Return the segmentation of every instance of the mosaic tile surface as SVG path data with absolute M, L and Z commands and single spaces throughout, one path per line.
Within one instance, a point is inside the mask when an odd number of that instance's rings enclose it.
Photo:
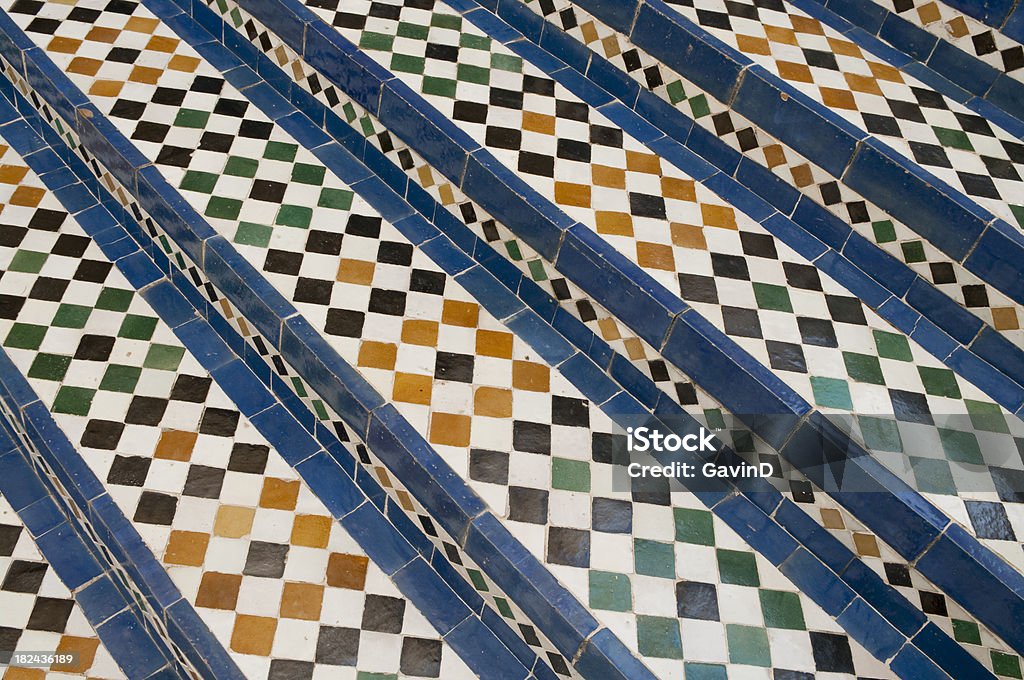
M 28 531 L 2 495 L 0 495 L 0 613 L 0 652 L 76 653 L 78 663 L 40 667 L 2 666 L 2 677 L 6 680 L 40 680 L 44 678 L 91 678 L 115 680 L 125 677 L 98 638 L 71 594 L 38 551 Z
M 6 274 L 0 281 L 4 302 L 20 298 L 22 305 L 5 305 L 0 330 L 6 348 L 122 510 L 247 677 L 311 678 L 327 672 L 343 678 L 376 673 L 386 677 L 475 677 L 427 621 L 378 568 L 255 429 L 167 327 L 10 150 L 5 151 L 2 168 L 21 174 L 2 218 L 29 228 L 9 226 L 0 256 Z M 81 258 L 77 272 L 67 266 L 69 257 Z M 19 266 L 34 257 L 38 267 Z

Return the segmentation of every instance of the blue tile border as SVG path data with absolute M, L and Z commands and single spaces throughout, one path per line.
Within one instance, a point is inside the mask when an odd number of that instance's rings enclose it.
M 716 509 L 730 525 L 739 527 L 741 534 L 748 538 L 754 537 L 752 544 L 767 555 L 778 553 L 781 545 L 786 545 L 787 541 L 795 547 L 793 540 L 787 537 L 786 533 L 763 515 L 762 510 L 748 501 L 744 507 L 750 509 L 745 513 L 736 514 L 729 512 L 730 505 L 724 505 Z M 517 319 L 523 315 L 533 312 L 544 314 L 547 307 L 542 303 L 532 306 L 532 310 L 515 311 L 515 305 L 510 306 L 507 303 L 499 306 L 505 311 L 495 313 L 501 319 L 507 319 L 506 323 L 516 332 L 536 346 L 536 330 L 543 327 L 536 326 L 541 319 L 534 314 L 535 322 L 531 322 L 531 328 L 525 330 L 517 323 Z M 859 589 L 867 589 L 866 592 L 874 596 L 873 603 L 884 601 L 887 605 L 902 603 L 903 607 L 912 609 L 912 607 L 876 576 L 873 581 L 870 577 L 861 574 L 852 574 L 856 578 L 851 581 L 857 584 Z M 486 287 L 482 292 L 479 286 L 475 286 L 464 278 L 480 272 L 480 266 L 474 267 L 469 262 L 457 266 L 459 270 L 465 272 L 457 277 L 464 285 L 469 284 L 469 290 L 487 307 L 494 310 L 493 294 L 501 294 L 501 287 L 497 285 Z M 647 382 L 646 391 L 651 395 L 647 403 L 648 415 L 659 401 L 659 396 L 667 402 L 661 408 L 661 413 L 669 413 L 678 417 L 683 415 L 682 410 L 665 395 L 661 395 L 653 383 L 637 372 L 626 362 L 622 362 L 637 374 L 633 377 L 634 382 Z M 818 549 L 812 549 L 815 555 L 826 553 L 845 553 L 846 559 L 836 563 L 835 571 L 841 571 L 842 567 L 859 562 L 851 552 L 833 539 L 826 537 L 830 540 L 818 538 Z M 572 350 L 567 348 L 563 349 L 551 346 L 549 339 L 546 350 L 543 346 L 537 348 L 547 360 L 554 365 L 559 364 L 564 361 L 567 365 L 572 359 L 585 361 L 586 357 L 577 354 L 566 360 L 572 354 Z M 489 245 L 480 241 L 473 234 L 465 234 L 463 238 L 456 238 L 457 241 L 469 240 L 468 246 L 473 246 L 468 252 L 472 252 L 476 258 L 487 257 L 487 252 L 493 257 L 497 257 Z M 621 416 L 621 412 L 615 410 L 615 406 L 621 407 L 621 399 L 611 399 L 617 388 L 613 383 L 596 401 L 614 417 Z M 429 243 L 429 225 L 421 216 L 414 231 L 404 229 L 414 243 Z M 486 518 L 491 517 L 491 533 L 504 531 L 499 522 L 488 514 L 472 523 L 467 543 L 474 540 L 473 536 L 480 536 L 477 526 L 481 522 L 488 522 Z M 306 112 L 310 117 L 318 119 L 321 115 L 325 116 L 325 127 L 331 127 L 330 118 L 335 115 L 330 111 L 324 110 L 315 102 L 306 102 L 307 107 Z M 770 512 L 782 498 L 772 489 L 766 489 L 760 502 L 764 504 L 763 512 Z M 579 387 L 585 391 L 587 386 L 576 369 L 562 372 Z M 594 346 L 602 347 L 610 355 L 611 351 L 601 339 L 595 336 L 583 339 L 592 350 Z M 799 523 L 801 519 L 804 526 L 808 524 L 818 526 L 801 511 L 794 508 L 788 515 L 794 516 Z M 215 22 L 214 17 L 204 16 L 209 10 L 198 6 L 193 8 L 194 15 L 199 13 L 205 26 Z M 526 283 L 530 283 L 515 270 L 513 275 L 519 279 L 513 279 L 511 288 L 521 287 Z M 512 543 L 504 550 L 498 549 L 498 555 L 508 555 L 510 551 L 522 550 Z M 617 375 L 614 361 L 610 368 L 612 376 L 621 381 L 622 375 Z M 760 533 L 754 535 L 749 531 L 753 525 L 761 525 Z M 570 640 L 578 639 L 578 633 L 573 633 L 571 628 L 566 630 Z M 639 394 L 627 388 L 630 394 L 618 393 L 620 398 L 629 398 L 631 394 Z M 528 580 L 532 587 L 537 587 L 539 580 L 535 577 Z M 399 227 L 404 222 L 416 219 L 416 216 L 411 216 L 399 221 Z M 439 206 L 433 205 L 435 217 L 440 213 L 435 212 L 444 209 Z M 337 165 L 328 162 L 328 166 L 337 173 L 338 169 Z M 862 630 L 870 630 L 869 621 L 862 624 Z M 506 557 L 499 559 L 495 557 L 498 561 L 494 563 L 497 569 Z M 774 562 L 779 563 L 783 558 L 784 553 L 777 556 Z M 343 124 L 339 121 L 335 130 L 341 132 Z M 862 617 L 867 615 L 851 613 L 850 617 Z M 397 212 L 404 214 L 406 209 L 398 207 Z M 772 536 L 774 540 L 766 543 L 766 536 Z M 397 201 L 401 197 L 396 193 L 392 198 Z M 509 297 L 510 290 L 506 289 L 503 295 Z M 581 326 L 581 332 L 590 333 L 586 328 Z M 225 25 L 222 30 L 226 31 L 232 30 Z M 487 553 L 488 550 L 481 548 L 480 553 Z M 610 383 L 606 376 L 602 381 Z M 377 206 L 379 201 L 370 200 Z M 392 173 L 391 176 L 398 177 L 398 173 Z M 907 635 L 911 634 L 913 630 L 907 630 Z M 597 663 L 596 659 L 587 663 Z M 352 139 L 346 136 L 342 132 L 342 137 Z M 640 406 L 634 399 L 634 405 Z M 558 341 L 564 345 L 565 340 Z M 713 500 L 721 499 L 720 495 Z M 556 624 L 555 631 L 560 628 Z M 552 307 L 556 304 L 551 300 Z M 438 260 L 443 265 L 444 260 Z M 583 349 L 578 344 L 577 349 Z M 763 519 L 757 520 L 757 515 Z M 401 175 L 403 182 L 405 175 Z M 589 372 L 588 376 L 595 374 Z M 371 438 L 373 429 L 371 425 Z M 436 235 L 437 239 L 443 238 Z M 599 655 L 597 659 L 603 658 Z
M 896 479 L 883 468 L 873 468 L 869 477 L 877 488 L 884 490 L 884 494 L 870 496 L 875 509 L 891 506 L 895 510 L 905 506 L 914 516 L 924 518 L 937 511 L 918 494 L 908 487 L 898 484 Z M 788 413 L 799 416 L 809 411 L 810 407 L 794 393 L 784 388 L 775 376 L 747 356 L 743 368 L 748 374 L 752 371 L 760 377 L 760 383 L 753 384 L 774 403 L 773 412 Z M 689 337 L 703 344 L 712 354 L 719 353 L 728 358 L 734 354 L 744 356 L 726 337 L 717 332 L 693 310 L 678 311 L 677 320 L 685 320 L 686 325 L 692 325 L 694 332 Z M 350 74 L 343 74 L 334 81 L 331 74 L 337 72 L 344 60 L 343 54 L 354 52 L 355 48 L 336 33 L 330 40 L 337 45 L 338 53 L 331 58 L 332 53 L 323 51 L 319 46 L 314 56 L 320 63 L 308 62 L 315 68 L 323 67 L 327 72 L 320 71 L 339 86 Z M 697 353 L 692 345 L 684 345 L 685 340 L 674 340 L 657 337 L 657 330 L 645 334 L 643 327 L 639 329 L 641 335 L 653 336 L 644 339 L 653 339 L 655 346 L 662 347 L 663 354 L 675 353 L 679 357 L 685 358 L 681 367 L 685 372 L 692 372 L 701 367 L 692 362 Z M 665 291 L 637 269 L 625 277 L 637 297 L 653 301 L 658 299 L 657 291 Z M 431 119 L 434 127 L 451 130 L 452 124 L 441 116 L 420 98 L 416 97 L 416 101 L 422 117 Z M 884 516 L 871 527 L 884 541 L 889 534 L 896 537 L 901 528 L 885 521 Z M 500 182 L 502 178 L 511 183 L 516 178 L 493 160 L 489 162 L 490 170 Z M 837 493 L 837 500 L 861 509 L 864 503 Z M 555 208 L 546 203 L 534 208 L 549 213 Z M 1016 596 L 1010 606 L 1020 606 L 1024 611 L 1024 600 Z M 853 442 L 848 440 L 848 445 L 866 456 L 864 451 Z M 765 409 L 737 410 L 738 413 L 765 412 Z M 584 290 L 593 289 L 601 287 L 582 282 Z M 948 592 L 956 598 L 958 591 L 955 583 Z M 984 611 L 984 603 L 967 603 Z M 970 579 L 969 574 L 958 575 L 958 581 Z M 1006 631 L 1006 638 L 1012 639 L 1016 633 L 1012 631 Z M 783 433 L 777 433 L 773 437 L 778 444 Z M 723 355 L 721 347 L 730 347 L 730 352 Z M 453 130 L 450 135 L 453 140 L 459 132 Z M 482 150 L 469 153 L 469 157 L 480 154 Z M 906 506 L 904 497 L 909 497 L 912 501 Z M 629 395 L 621 393 L 620 397 L 632 399 Z M 1016 579 L 1024 583 L 1024 578 L 1017 575 Z M 193 5 L 193 13 L 201 9 Z M 602 295 L 598 294 L 594 297 L 601 301 Z M 267 16 L 256 18 L 267 21 Z M 563 231 L 568 231 L 568 226 L 562 226 Z M 551 218 L 553 224 L 557 216 Z M 914 555 L 906 555 L 910 560 Z M 496 218 L 503 219 L 500 213 Z M 273 25 L 273 16 L 269 22 Z M 616 313 L 622 310 L 611 310 Z M 564 236 L 562 242 L 567 242 Z
M 195 670 L 208 677 L 243 678 L 205 626 L 189 641 L 164 636 L 148 620 L 155 617 L 171 628 L 184 608 L 192 612 L 153 556 L 52 417 L 4 350 L 0 351 L 0 491 L 19 515 L 43 556 L 70 591 L 110 655 L 130 678 L 188 678 Z M 179 661 L 172 644 L 185 654 L 194 670 Z M 122 567 L 126 567 L 130 582 L 126 582 Z M 171 604 L 183 605 L 171 612 Z M 0 100 L 0 110 L 8 107 Z
M 374 561 L 391 576 L 410 561 L 428 559 L 435 550 L 422 531 L 406 519 L 404 532 L 395 524 L 396 518 L 370 499 L 383 497 L 383 488 L 366 473 L 352 479 L 356 464 L 333 434 L 320 427 L 315 440 L 248 365 L 256 355 L 250 351 L 245 360 L 238 355 L 242 338 L 225 324 L 217 329 L 213 306 L 205 302 L 198 310 L 183 285 L 197 293 L 192 283 L 179 275 L 167 281 L 167 273 L 151 260 L 158 251 L 155 242 L 148 239 L 145 251 L 132 241 L 130 254 L 118 257 L 119 251 L 109 246 L 134 238 L 128 232 L 139 233 L 137 224 L 129 227 L 123 223 L 132 219 L 122 210 L 119 219 L 105 211 L 113 197 L 93 198 L 94 207 L 77 213 L 76 218 L 99 208 L 107 219 L 78 220 L 92 238 L 117 229 L 121 235 L 111 244 L 96 240 L 130 281 L 143 282 L 140 292 L 154 309 L 259 431 L 297 471 Z M 180 595 L 157 562 L 146 563 L 139 560 L 140 551 L 148 551 L 138 534 L 105 493 L 90 502 L 91 515 L 100 536 L 128 545 L 120 561 L 132 574 L 157 581 L 147 597 L 168 611 L 166 624 L 175 641 L 196 648 L 197 659 L 213 668 L 204 677 L 243 677 L 188 603 Z M 444 578 L 433 565 L 417 569 L 420 591 L 408 592 L 407 584 L 398 583 L 400 590 L 440 629 L 447 627 L 439 617 L 464 609 L 467 618 L 480 622 L 484 604 L 470 584 L 452 570 Z M 499 617 L 472 628 L 474 634 L 459 641 L 489 656 L 506 656 L 510 653 L 502 637 L 508 637 L 508 624 Z M 542 662 L 528 647 L 506 670 L 508 676 L 523 680 Z M 69 167 L 84 175 L 90 171 L 79 161 Z M 51 144 L 56 148 L 63 142 L 50 129 Z M 247 294 L 256 299 L 255 290 L 245 281 Z M 72 478 L 66 483 L 80 489 Z M 120 141 L 113 134 L 106 142 Z M 445 607 L 436 606 L 443 596 Z M 39 174 L 46 183 L 47 173 Z M 486 669 L 477 665 L 476 673 Z M 165 257 L 162 266 L 170 266 Z

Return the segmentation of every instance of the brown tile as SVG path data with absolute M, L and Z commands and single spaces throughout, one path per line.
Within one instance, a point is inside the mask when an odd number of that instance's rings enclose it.
M 1019 320 L 1015 308 L 1011 307 L 1005 307 L 1001 308 L 992 308 L 993 324 L 997 330 L 1016 330 L 1020 328 Z
M 880 80 L 884 80 L 897 83 L 904 83 L 902 76 L 899 70 L 889 65 L 872 61 L 868 63 L 870 69 L 875 77 Z
M 68 54 L 75 54 L 83 42 L 81 40 L 65 37 L 57 36 L 51 40 L 47 49 L 48 51 L 52 52 Z
M 769 42 L 762 38 L 744 35 L 737 35 L 737 44 L 740 51 L 746 54 L 770 55 L 771 51 Z
M 624 340 L 624 346 L 630 359 L 634 361 L 638 361 L 646 359 L 646 353 L 642 341 L 638 338 L 632 337 Z
M 796 185 L 801 188 L 812 185 L 814 181 L 813 173 L 810 165 L 806 163 L 792 168 L 790 172 Z
M 283 590 L 280 607 L 280 613 L 283 618 L 317 621 L 319 620 L 322 607 L 324 589 L 322 585 L 303 583 L 285 582 Z
M 0 165 L 0 183 L 15 185 L 21 182 L 28 172 L 28 168 L 20 166 L 10 165 Z
M 40 188 L 21 185 L 15 190 L 9 200 L 9 204 L 20 206 L 33 208 L 37 206 L 45 194 L 45 190 Z
M 626 150 L 626 155 L 627 169 L 632 172 L 639 172 L 651 174 L 661 174 L 661 164 L 658 156 L 653 154 L 631 151 Z
M 663 195 L 666 198 L 691 202 L 696 200 L 695 188 L 693 180 L 685 180 L 677 178 L 673 178 L 661 177 L 661 187 Z
M 360 346 L 358 358 L 358 365 L 366 367 L 377 368 L 388 370 L 393 370 L 396 362 L 397 352 L 397 346 L 393 344 L 367 340 L 362 342 Z M 406 341 L 404 337 L 402 341 Z
M 184 531 L 172 531 L 169 538 L 167 547 L 164 554 L 164 562 L 172 564 L 191 566 L 203 566 L 210 536 L 205 533 Z
M 373 470 L 382 486 L 388 489 L 394 488 L 394 484 L 384 468 L 377 466 L 373 468 Z
M 858 554 L 864 556 L 880 557 L 880 552 L 875 537 L 870 534 L 854 533 L 853 538 Z
M 847 40 L 828 36 L 827 40 L 833 52 L 845 56 L 849 56 L 857 58 L 863 58 L 863 55 L 859 47 L 854 43 Z
M 675 265 L 673 253 L 671 246 L 640 241 L 636 243 L 637 259 L 638 264 L 642 267 L 647 267 L 670 271 L 675 271 Z
M 969 33 L 969 28 L 965 18 L 961 16 L 958 16 L 946 23 L 947 29 L 954 38 L 961 38 L 965 36 Z
M 208 572 L 203 574 L 196 600 L 196 606 L 224 610 L 232 610 L 236 609 L 242 577 L 240 574 L 230 574 L 214 572 Z
M 476 332 L 476 352 L 478 355 L 489 356 L 508 359 L 512 358 L 513 342 L 513 336 L 511 333 L 478 329 Z
M 819 21 L 810 17 L 801 16 L 794 14 L 790 14 L 790 21 L 795 31 L 802 33 L 816 35 L 824 35 L 824 31 Z
M 738 229 L 733 209 L 727 206 L 721 206 L 701 203 L 701 208 L 702 218 L 706 226 L 736 230 Z
M 634 236 L 632 217 L 627 213 L 607 211 L 596 211 L 596 224 L 598 233 L 611 235 Z
M 884 94 L 878 85 L 876 78 L 868 76 L 863 76 L 845 72 L 844 76 L 850 88 L 855 91 L 882 96 Z
M 93 26 L 86 35 L 85 39 L 93 42 L 114 43 L 120 34 L 119 30 L 111 28 L 97 26 Z
M 770 42 L 797 46 L 798 44 L 796 37 L 795 32 L 789 29 L 775 26 L 765 25 L 764 29 L 767 37 Z
M 276 631 L 277 619 L 268 617 L 261 617 L 245 615 L 237 615 L 230 644 L 231 649 L 239 653 L 263 656 L 268 656 L 271 652 Z
M 785 152 L 781 145 L 777 144 L 770 144 L 765 146 L 761 150 L 764 155 L 766 164 L 770 169 L 785 164 L 786 160 Z
M 179 40 L 165 36 L 157 36 L 153 35 L 144 49 L 154 51 L 168 53 L 173 53 L 176 49 L 179 43 Z
M 430 435 L 430 441 L 436 444 L 465 447 L 469 445 L 471 429 L 471 420 L 469 416 L 464 415 L 435 412 L 431 416 Z
M 150 34 L 154 32 L 160 22 L 156 19 L 142 17 L 130 17 L 125 25 L 125 30 L 136 32 Z
M 822 508 L 820 512 L 823 524 L 827 529 L 836 529 L 840 530 L 845 529 L 845 524 L 839 511 L 831 508 Z
M 97 73 L 103 62 L 99 60 L 81 57 L 76 57 L 70 63 L 67 68 L 67 72 L 89 76 L 93 76 Z
M 89 93 L 98 97 L 117 97 L 123 87 L 124 83 L 118 81 L 106 80 L 97 80 L 90 86 Z
M 330 516 L 310 515 L 299 515 L 294 518 L 290 541 L 292 545 L 316 548 L 325 548 L 329 540 L 333 520 Z
M 8 667 L 3 676 L 3 680 L 45 680 L 46 672 L 42 669 L 34 668 Z
M 814 82 L 810 69 L 806 64 L 778 60 L 777 63 L 780 75 L 784 80 L 810 83 Z
M 297 480 L 288 480 L 269 477 L 264 479 L 259 505 L 263 508 L 286 510 L 290 511 L 295 509 L 301 482 Z
M 214 529 L 214 535 L 229 538 L 240 538 L 248 534 L 251 530 L 255 513 L 255 509 L 241 506 L 222 505 L 218 509 L 215 520 Z
M 591 165 L 592 181 L 594 185 L 621 189 L 625 189 L 625 173 L 622 169 L 598 164 Z
M 164 430 L 161 435 L 154 454 L 154 458 L 181 461 L 189 461 L 198 435 L 198 433 L 179 430 Z
M 443 304 L 442 315 L 442 323 L 455 326 L 475 328 L 478 322 L 479 314 L 479 307 L 476 303 L 451 300 L 445 300 Z
M 598 325 L 604 339 L 608 341 L 620 340 L 621 336 L 617 323 L 612 319 L 607 317 L 598 320 Z
M 397 372 L 395 376 L 392 394 L 392 398 L 397 401 L 417 404 L 430 405 L 432 397 L 432 377 L 428 376 L 407 373 Z
M 917 8 L 917 11 L 920 18 L 924 25 L 927 25 L 935 22 L 941 19 L 941 14 L 936 2 L 931 2 Z
M 181 72 L 190 73 L 194 72 L 198 67 L 201 62 L 196 58 L 183 55 L 175 55 L 168 61 L 168 69 Z
M 439 323 L 435 321 L 423 319 L 408 319 L 403 321 L 401 339 L 403 343 L 432 347 L 436 347 L 437 343 Z
M 586 43 L 588 44 L 598 39 L 598 33 L 596 27 L 592 21 L 588 21 L 581 26 L 581 33 Z
M 395 494 L 401 507 L 408 512 L 415 512 L 415 505 L 407 492 L 401 489 L 396 489 Z
M 602 48 L 606 57 L 612 59 L 622 52 L 617 39 L 617 36 L 613 35 L 609 35 L 601 41 Z
M 554 135 L 556 118 L 552 116 L 526 111 L 522 113 L 522 126 L 524 130 L 535 132 L 547 135 Z
M 822 96 L 822 100 L 825 105 L 833 108 L 837 108 L 849 110 L 857 110 L 855 98 L 851 92 L 834 88 L 820 87 L 819 90 Z
M 525 361 L 513 361 L 513 387 L 526 390 L 544 392 L 549 390 L 550 386 L 550 370 L 548 366 L 536 363 Z
M 357 590 L 362 590 L 365 584 L 368 562 L 367 556 L 336 553 L 332 553 L 329 558 L 327 573 L 327 582 L 329 586 Z
M 561 205 L 568 205 L 587 208 L 591 207 L 591 185 L 555 181 L 555 202 Z
M 336 278 L 338 281 L 360 285 L 369 285 L 372 283 L 375 266 L 374 262 L 347 258 L 341 258 L 339 262 Z
M 481 387 L 476 390 L 474 397 L 474 414 L 479 416 L 498 417 L 512 417 L 512 394 L 511 390 L 489 387 Z
M 53 664 L 50 670 L 67 673 L 84 673 L 92 667 L 99 644 L 99 639 L 95 637 L 82 637 L 67 635 L 63 635 L 55 651 L 58 654 L 64 654 L 73 653 L 77 655 L 77 663 L 69 664 Z
M 128 78 L 129 81 L 145 84 L 156 85 L 163 71 L 160 69 L 136 65 L 132 70 Z

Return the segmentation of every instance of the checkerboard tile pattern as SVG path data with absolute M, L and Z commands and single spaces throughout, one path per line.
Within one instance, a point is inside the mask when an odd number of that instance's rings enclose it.
M 582 400 L 574 397 L 568 387 L 560 384 L 557 374 L 548 377 L 553 395 L 545 396 L 541 377 L 530 369 L 520 376 L 529 387 L 519 387 L 520 399 L 513 398 L 513 420 L 516 416 L 517 400 L 523 413 L 528 413 L 535 419 L 537 413 L 544 413 L 543 401 L 527 400 L 529 392 L 539 391 L 540 400 L 550 400 L 551 423 L 534 423 L 524 422 L 517 428 L 515 420 L 502 422 L 504 434 L 492 427 L 496 434 L 490 436 L 511 437 L 511 448 L 507 442 L 503 450 L 511 449 L 519 454 L 529 454 L 529 458 L 519 455 L 520 461 L 510 460 L 507 464 L 508 481 L 499 483 L 502 474 L 501 454 L 494 455 L 494 449 L 470 451 L 470 478 L 477 477 L 489 480 L 481 485 L 498 483 L 499 489 L 514 482 L 521 485 L 534 484 L 535 488 L 520 486 L 525 493 L 508 493 L 509 515 L 513 515 L 512 504 L 516 503 L 516 511 L 524 513 L 518 524 L 532 529 L 528 545 L 565 568 L 565 575 L 559 574 L 568 583 L 570 579 L 578 585 L 574 589 L 586 600 L 589 593 L 588 569 L 579 562 L 585 542 L 589 549 L 591 532 L 577 527 L 580 520 L 573 511 L 566 519 L 558 516 L 571 506 L 572 496 L 559 497 L 563 492 L 579 494 L 580 474 L 589 478 L 589 473 L 579 472 L 589 468 L 589 462 L 560 457 L 544 458 L 560 450 L 590 450 L 580 446 L 589 433 L 582 426 L 588 421 L 605 442 L 611 434 L 607 424 L 595 426 L 595 420 L 602 418 L 600 412 Z M 642 654 L 646 649 L 655 660 L 664 654 L 674 668 L 680 667 L 672 641 L 679 638 L 679 633 L 664 632 L 666 621 L 641 619 L 627 614 L 624 622 L 616 625 L 617 629 L 631 633 L 627 638 L 633 640 Z M 714 657 L 723 662 L 731 660 L 739 664 L 749 664 L 751 658 L 761 663 L 770 658 L 761 647 L 762 638 L 767 639 L 767 635 L 747 630 L 750 626 L 740 626 L 730 639 L 727 627 L 723 624 L 717 629 L 729 654 L 724 658 Z M 593 521 L 597 528 L 594 541 L 595 546 L 600 546 L 602 529 L 623 521 L 622 504 L 598 503 L 599 508 Z M 567 526 L 555 526 L 545 539 L 544 526 L 536 527 L 536 520 L 542 508 L 538 503 L 541 493 L 555 493 L 556 499 L 564 502 L 550 504 L 554 521 Z M 833 622 L 826 628 L 829 642 L 838 639 L 841 659 L 848 649 L 850 658 L 857 658 L 857 663 L 869 667 L 874 664 L 860 648 L 851 647 Z M 806 646 L 799 665 L 812 667 L 815 659 L 812 641 L 817 638 L 805 632 L 801 638 Z M 718 529 L 739 548 L 743 543 L 723 525 Z M 831 663 L 829 654 L 819 650 L 818 657 L 825 664 Z M 812 611 L 817 611 L 813 603 L 807 601 L 803 606 Z M 634 619 L 642 622 L 642 635 L 636 624 L 628 625 Z M 820 616 L 823 622 L 814 624 L 815 628 L 825 626 L 827 617 Z M 776 570 L 765 563 L 764 568 L 769 569 L 781 580 Z M 609 553 L 613 551 L 595 549 L 595 555 Z M 668 647 L 662 647 L 664 635 L 668 635 Z M 776 659 L 787 658 L 780 652 L 776 652 Z M 566 392 L 571 396 L 561 398 L 559 394 Z M 514 368 L 511 383 L 516 383 Z M 753 553 L 747 549 L 747 554 L 753 558 Z M 437 445 L 443 450 L 445 443 Z M 604 464 L 605 474 L 609 467 Z M 493 490 L 488 499 L 494 496 Z
M 74 598 L 38 551 L 28 531 L 5 499 L 0 494 L 0 654 L 14 652 L 77 653 L 77 663 L 70 665 L 55 665 L 49 668 L 3 667 L 3 680 L 40 680 L 44 678 L 100 678 L 113 680 L 125 677 L 92 629 Z
M 1018 80 L 1024 80 L 1024 46 L 1000 32 L 942 2 L 934 0 L 874 0 L 877 4 L 897 14 L 911 23 L 948 42 Z
M 1020 196 L 1024 158 L 1024 148 L 1018 139 L 922 83 L 863 50 L 830 27 L 782 2 L 763 2 L 707 0 L 671 0 L 672 7 L 722 41 L 750 56 L 754 61 L 862 129 L 879 138 L 901 153 L 1004 219 L 1016 223 L 1008 204 Z
M 545 0 L 541 2 L 529 2 L 528 6 L 607 59 L 642 85 L 673 105 L 682 107 L 686 115 L 734 149 L 774 172 L 779 178 L 834 214 L 862 235 L 911 268 L 919 275 L 1019 346 L 1024 346 L 1024 336 L 1017 306 L 1006 296 L 948 257 L 905 225 L 831 175 L 720 102 L 706 95 L 696 86 L 631 43 L 624 37 L 567 0 Z M 1011 202 L 1010 207 L 1019 225 L 1024 226 L 1024 207 Z
M 27 226 L 17 244 L 3 243 L 2 299 L 23 304 L 5 307 L 0 329 L 4 345 L 85 459 L 178 585 L 248 677 L 312 678 L 321 673 L 379 673 L 386 677 L 474 677 L 425 619 L 374 564 L 243 416 L 164 324 L 110 264 L 13 153 L 5 150 L 3 168 L 25 170 L 16 192 L 38 188 L 38 205 L 32 208 L 7 206 L 0 219 Z M 12 265 L 28 251 L 43 258 L 34 273 Z M 91 266 L 92 278 L 72 274 L 67 257 L 80 258 L 80 272 Z

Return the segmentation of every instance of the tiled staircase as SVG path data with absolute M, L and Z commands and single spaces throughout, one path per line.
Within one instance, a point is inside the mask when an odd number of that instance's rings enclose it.
M 75 664 L 8 668 L 3 676 L 329 678 L 686 678 L 1021 678 L 1024 631 L 1024 283 L 1024 26 L 1013 7 L 864 0 L 641 0 L 210 0 L 0 1 L 0 565 L 0 651 L 76 650 Z M 617 483 L 620 428 L 643 422 L 685 432 L 701 423 L 718 431 L 714 461 L 772 462 L 777 479 L 631 491 Z

